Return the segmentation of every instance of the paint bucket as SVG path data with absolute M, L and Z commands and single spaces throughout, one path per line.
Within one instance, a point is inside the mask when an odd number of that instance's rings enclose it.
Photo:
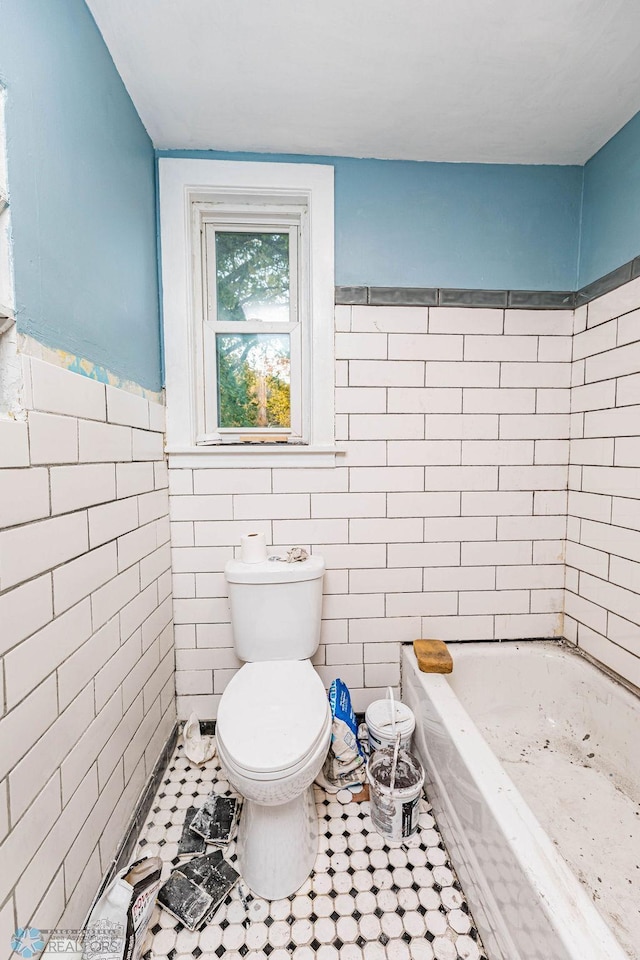
M 374 828 L 381 836 L 397 841 L 410 837 L 418 828 L 420 810 L 419 805 L 424 778 L 424 772 L 418 760 L 410 753 L 397 747 L 381 749 L 372 754 L 367 764 L 367 777 L 370 788 L 371 816 Z
M 392 688 L 388 687 L 387 699 L 375 701 L 369 705 L 364 716 L 368 730 L 369 744 L 371 752 L 381 749 L 394 747 L 399 732 L 400 735 L 400 747 L 404 750 L 410 750 L 412 737 L 415 727 L 415 717 L 412 711 L 407 705 L 395 701 Z

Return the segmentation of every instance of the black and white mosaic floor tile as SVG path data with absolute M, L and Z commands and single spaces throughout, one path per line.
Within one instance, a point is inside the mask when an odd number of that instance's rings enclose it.
M 312 875 L 293 897 L 270 902 L 254 897 L 241 880 L 207 926 L 197 933 L 187 930 L 173 916 L 156 906 L 145 944 L 145 960 L 188 960 L 192 958 L 234 960 L 264 957 L 270 960 L 443 960 L 486 960 L 483 948 L 427 801 L 422 799 L 419 832 L 401 844 L 383 840 L 373 829 L 368 802 L 355 803 L 347 790 L 331 796 L 315 786 L 321 833 L 319 852 Z M 176 855 L 186 811 L 191 806 L 200 807 L 211 790 L 221 795 L 233 795 L 216 758 L 202 769 L 191 766 L 178 746 L 142 831 L 136 854 L 157 855 L 163 859 L 163 880 L 179 862 Z M 224 851 L 229 862 L 236 863 L 234 841 Z

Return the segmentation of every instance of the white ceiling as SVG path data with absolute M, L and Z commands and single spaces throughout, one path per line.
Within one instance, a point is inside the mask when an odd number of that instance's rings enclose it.
M 155 145 L 160 148 L 197 148 L 427 160 L 526 163 L 583 163 L 640 108 L 640 0 L 87 0 L 124 82 Z

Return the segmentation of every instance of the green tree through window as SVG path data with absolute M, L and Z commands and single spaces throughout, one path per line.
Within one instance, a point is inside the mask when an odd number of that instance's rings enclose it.
M 215 229 L 216 292 L 216 316 L 219 323 L 239 323 L 238 333 L 220 332 L 216 334 L 219 428 L 248 428 L 291 427 L 290 389 L 290 338 L 288 333 L 278 334 L 256 332 L 255 324 L 290 322 L 290 240 L 288 232 L 253 232 Z M 250 323 L 249 333 L 240 332 L 241 324 L 245 330 Z
M 255 233 L 222 231 L 216 230 L 216 261 L 217 317 L 219 321 L 237 321 L 268 318 L 260 315 L 261 309 L 278 306 L 286 309 L 280 311 L 286 321 L 288 317 L 290 280 L 289 233 Z
M 217 339 L 217 357 L 219 424 L 221 428 L 254 427 L 290 427 L 290 351 L 289 336 L 285 334 L 218 334 Z

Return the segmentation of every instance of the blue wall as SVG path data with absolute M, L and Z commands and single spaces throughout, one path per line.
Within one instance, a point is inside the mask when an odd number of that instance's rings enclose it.
M 160 364 L 155 209 L 155 166 L 153 149 L 84 0 L 0 0 L 0 80 L 7 88 L 7 138 L 18 328 L 41 342 L 87 358 L 154 391 L 160 388 Z
M 8 88 L 7 125 L 18 328 L 46 344 L 79 355 L 152 389 L 160 388 L 158 297 L 156 249 L 154 154 L 149 140 L 83 0 L 0 0 L 0 80 Z M 336 174 L 336 283 L 343 284 L 569 290 L 591 281 L 640 253 L 640 113 L 591 159 L 585 167 L 431 163 L 326 157 L 238 154 L 210 151 L 161 151 L 157 155 L 333 164 Z
M 580 286 L 593 281 L 640 254 L 640 113 L 638 113 L 586 163 L 584 170 L 584 193 L 579 280 Z
M 578 166 L 541 166 L 439 163 L 194 151 L 159 151 L 157 156 L 221 159 L 328 163 L 335 167 L 336 221 L 336 283 L 341 285 L 366 284 L 385 286 L 433 286 L 474 288 L 572 290 L 576 287 L 582 172 Z

